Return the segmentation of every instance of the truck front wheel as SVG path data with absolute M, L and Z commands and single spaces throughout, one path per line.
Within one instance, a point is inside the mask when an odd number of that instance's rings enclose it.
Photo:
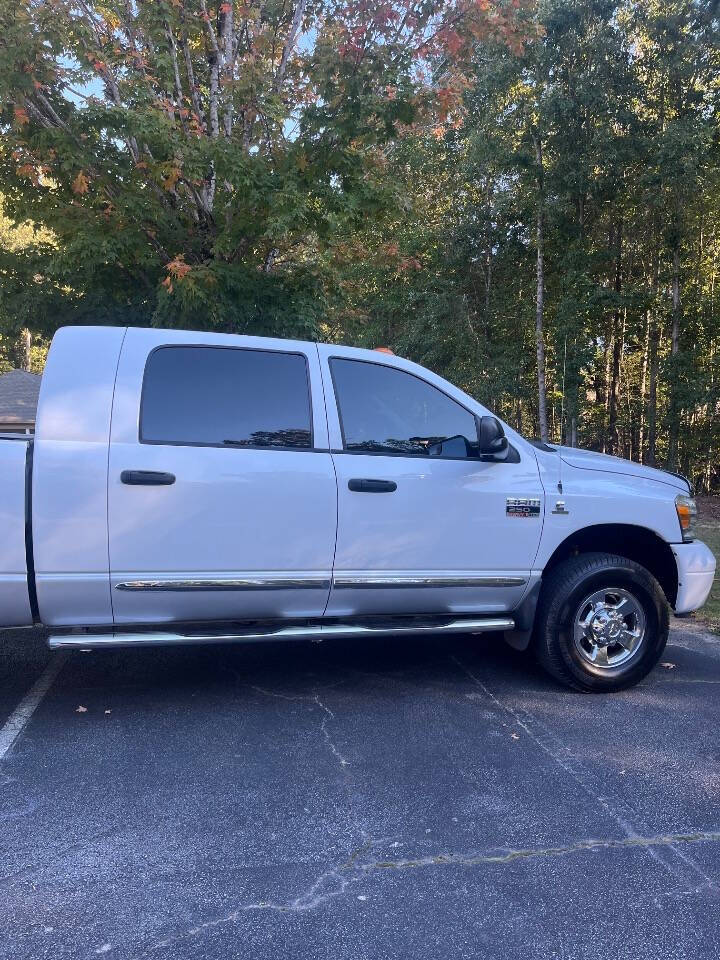
M 666 645 L 669 628 L 668 606 L 659 583 L 644 567 L 628 559 L 607 553 L 586 553 L 569 558 L 551 571 L 543 584 L 532 645 L 536 658 L 553 677 L 572 688 L 586 692 L 609 692 L 632 686 L 644 678 L 658 662 Z

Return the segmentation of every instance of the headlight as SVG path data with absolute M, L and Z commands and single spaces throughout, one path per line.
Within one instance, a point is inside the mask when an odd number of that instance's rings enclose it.
M 695 534 L 695 524 L 697 517 L 697 508 L 695 500 L 687 496 L 682 495 L 678 495 L 675 500 L 676 509 L 680 525 L 683 541 L 693 541 Z

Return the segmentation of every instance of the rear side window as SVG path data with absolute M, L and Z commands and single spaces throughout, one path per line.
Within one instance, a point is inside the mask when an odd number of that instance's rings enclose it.
M 243 349 L 194 346 L 169 346 L 156 349 L 147 359 L 142 392 L 140 434 L 140 442 L 188 445 L 222 445 L 255 448 L 310 448 L 312 444 L 310 393 L 306 358 L 298 354 Z
M 410 455 L 426 455 L 430 444 L 456 436 L 462 436 L 472 443 L 477 442 L 477 431 L 474 416 L 462 406 L 441 391 L 420 378 L 398 369 L 375 363 L 335 358 L 331 360 L 331 370 L 340 414 L 345 449 L 353 451 L 383 452 Z

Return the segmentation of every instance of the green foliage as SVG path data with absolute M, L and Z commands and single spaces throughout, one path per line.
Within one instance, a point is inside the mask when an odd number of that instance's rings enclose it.
M 55 245 L 33 245 L 33 256 L 13 249 L 2 265 L 9 323 L 26 324 L 32 311 L 57 322 L 80 322 L 96 311 L 101 322 L 182 324 L 302 336 L 316 335 L 325 304 L 315 253 L 395 200 L 393 188 L 375 175 L 372 149 L 414 118 L 411 44 L 388 46 L 380 32 L 372 41 L 373 17 L 368 20 L 362 58 L 342 55 L 348 32 L 343 5 L 323 12 L 311 4 L 215 5 L 208 12 L 204 0 L 175 0 L 151 4 L 44 2 L 33 0 L 0 8 L 1 179 L 8 215 L 17 223 L 32 221 L 52 230 Z M 31 260 L 55 299 L 32 298 L 26 280 Z M 303 30 L 318 32 L 313 49 L 300 50 Z M 16 299 L 23 287 L 27 306 Z M 426 13 L 418 29 L 431 22 Z
M 23 0 L 0 5 L 0 177 L 8 214 L 17 224 L 28 220 L 49 227 L 57 243 L 37 251 L 39 273 L 54 289 L 58 302 L 36 302 L 36 313 L 58 322 L 81 322 L 93 311 L 101 322 L 175 324 L 300 336 L 316 336 L 325 311 L 324 278 L 318 264 L 324 251 L 400 199 L 378 168 L 378 156 L 399 131 L 427 113 L 434 90 L 426 78 L 438 66 L 451 73 L 483 35 L 520 44 L 514 16 L 523 3 L 498 0 L 479 5 L 461 0 L 441 0 L 409 9 L 403 0 L 378 6 L 367 0 L 238 3 L 233 0 L 162 0 L 144 4 L 113 0 Z M 4 267 L 9 302 L 23 282 L 23 253 Z
M 519 53 L 500 45 L 485 45 L 478 53 L 461 123 L 445 131 L 441 141 L 421 129 L 413 132 L 391 151 L 387 172 L 408 193 L 408 207 L 364 232 L 363 258 L 344 271 L 336 325 L 356 342 L 389 344 L 455 380 L 528 434 L 538 434 L 535 347 L 535 224 L 538 182 L 533 138 L 542 142 L 545 168 L 545 336 L 551 437 L 683 470 L 702 488 L 718 487 L 718 338 L 720 334 L 717 288 L 720 203 L 718 101 L 720 90 L 720 26 L 715 7 L 685 0 L 621 2 L 614 0 L 544 0 L 537 11 L 544 38 Z M 679 305 L 672 301 L 676 257 Z M 389 237 L 396 256 L 386 256 Z M 673 353 L 673 324 L 679 349 Z
M 39 345 L 61 323 L 151 324 L 384 345 L 426 364 L 472 393 L 529 436 L 538 433 L 535 327 L 538 143 L 543 154 L 545 340 L 550 437 L 681 469 L 704 489 L 720 487 L 718 472 L 720 189 L 720 26 L 716 3 L 676 0 L 495 0 L 488 5 L 459 0 L 414 5 L 356 0 L 253 4 L 176 0 L 142 4 L 26 0 L 0 6 L 0 172 L 7 225 L 0 227 L 0 363 L 19 363 L 25 328 Z

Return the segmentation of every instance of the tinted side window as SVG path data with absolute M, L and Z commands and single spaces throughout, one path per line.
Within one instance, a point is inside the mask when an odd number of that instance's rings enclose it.
M 310 448 L 312 444 L 311 414 L 306 357 L 297 354 L 230 348 L 183 346 L 157 348 L 149 357 L 146 366 L 142 393 L 140 437 L 143 442 L 209 445 L 228 445 L 265 448 L 274 447 Z
M 429 444 L 460 435 L 473 443 L 478 441 L 474 415 L 439 390 L 416 376 L 394 368 L 375 363 L 335 358 L 330 362 L 341 419 L 345 449 L 408 454 L 426 454 Z

